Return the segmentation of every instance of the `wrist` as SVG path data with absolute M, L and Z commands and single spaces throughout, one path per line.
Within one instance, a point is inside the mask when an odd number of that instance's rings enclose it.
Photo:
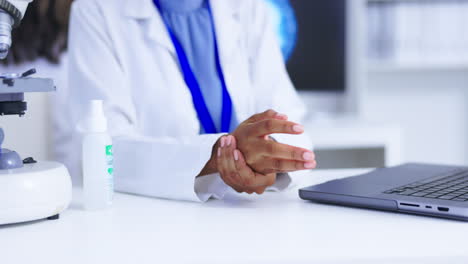
M 213 146 L 210 159 L 208 161 L 198 176 L 203 176 L 214 173 L 218 172 L 217 164 L 216 160 L 217 156 L 217 150 L 219 147 L 221 136 L 215 143 Z

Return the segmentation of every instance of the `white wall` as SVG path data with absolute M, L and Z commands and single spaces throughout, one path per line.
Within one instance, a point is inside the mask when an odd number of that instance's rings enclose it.
M 398 125 L 402 131 L 402 161 L 468 165 L 468 69 L 458 68 L 445 68 L 408 69 L 395 67 L 366 73 L 366 82 L 360 89 L 360 118 L 369 121 L 380 124 Z M 331 168 L 340 167 L 362 167 L 369 157 L 367 152 L 353 151 L 348 151 L 321 153 L 321 165 Z M 311 118 L 317 117 L 317 112 L 336 112 L 343 109 L 343 99 L 339 96 L 314 94 L 301 92 L 301 96 L 309 107 Z M 381 166 L 376 163 L 369 166 Z
M 468 72 L 461 69 L 457 71 L 437 69 L 433 70 L 418 71 L 412 70 L 377 73 L 375 72 L 368 75 L 367 91 L 362 104 L 364 116 L 370 119 L 399 124 L 403 131 L 403 147 L 404 159 L 408 161 L 431 162 L 453 164 L 468 164 L 468 96 Z

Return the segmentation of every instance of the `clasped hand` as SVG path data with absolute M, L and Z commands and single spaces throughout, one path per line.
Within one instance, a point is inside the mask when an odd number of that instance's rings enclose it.
M 278 133 L 299 135 L 304 132 L 303 127 L 296 123 L 288 121 L 286 116 L 278 113 L 272 110 L 255 115 L 240 124 L 232 134 L 221 137 L 215 145 L 212 158 L 215 162 L 216 169 L 220 174 L 224 182 L 238 192 L 256 193 L 262 194 L 267 187 L 275 183 L 277 173 L 289 172 L 301 170 L 312 169 L 316 167 L 315 155 L 312 151 L 305 149 L 280 143 L 273 140 L 269 135 Z

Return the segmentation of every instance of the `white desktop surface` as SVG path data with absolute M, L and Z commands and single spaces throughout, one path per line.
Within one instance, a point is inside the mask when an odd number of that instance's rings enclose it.
M 148 198 L 116 193 L 113 207 L 107 210 L 91 212 L 81 210 L 79 190 L 75 192 L 74 204 L 56 221 L 42 221 L 0 227 L 0 264 L 19 263 L 171 263 L 468 263 L 468 223 L 456 221 L 361 209 L 355 209 L 307 202 L 299 199 L 297 188 L 336 178 L 361 173 L 368 170 L 336 170 L 322 171 L 318 170 L 307 174 L 294 175 L 296 186 L 282 193 L 267 193 L 262 196 L 232 193 L 227 195 L 224 200 L 212 200 L 204 204 Z

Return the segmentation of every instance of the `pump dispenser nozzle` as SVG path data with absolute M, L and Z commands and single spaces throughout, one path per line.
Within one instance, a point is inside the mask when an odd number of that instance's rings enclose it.
M 85 116 L 82 120 L 78 125 L 78 130 L 84 133 L 88 132 L 89 133 L 101 133 L 107 131 L 107 121 L 106 117 L 104 113 L 103 104 L 103 100 L 92 100 L 88 102 L 87 108 L 85 111 Z

